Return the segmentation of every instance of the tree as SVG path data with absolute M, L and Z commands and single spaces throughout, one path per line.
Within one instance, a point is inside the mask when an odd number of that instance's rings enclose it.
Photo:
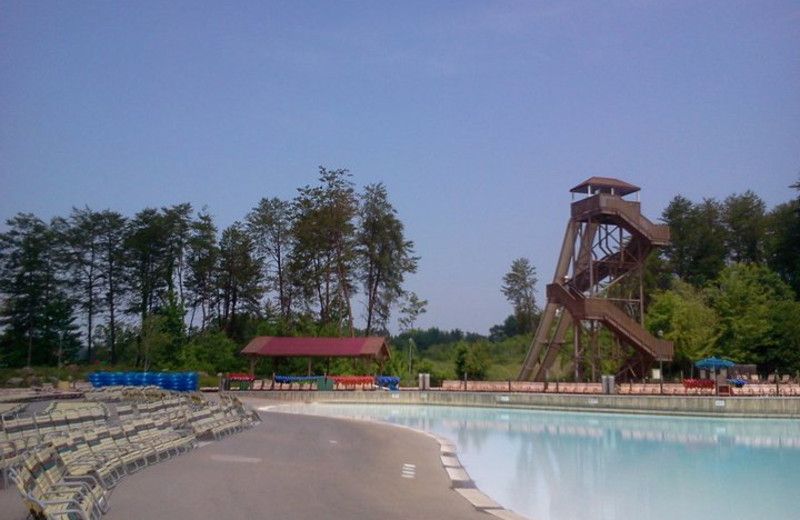
M 772 346 L 763 353 L 761 369 L 766 372 L 771 372 L 779 371 L 784 374 L 797 374 L 800 369 L 800 321 L 798 317 L 800 313 L 800 302 L 784 299 L 770 303 L 770 322 L 769 341 Z
M 281 319 L 285 322 L 289 321 L 292 303 L 288 264 L 292 246 L 292 236 L 291 232 L 293 220 L 291 203 L 275 198 L 270 199 L 262 198 L 258 205 L 247 215 L 247 229 L 255 245 L 257 253 L 264 259 L 263 266 L 265 270 L 264 277 L 267 282 L 267 289 L 275 292 Z
M 0 328 L 3 332 L 0 342 L 5 362 L 13 366 L 40 364 L 52 364 L 58 356 L 59 347 L 70 346 L 77 342 L 71 302 L 66 294 L 64 282 L 58 275 L 62 270 L 58 238 L 52 227 L 31 214 L 20 214 L 7 221 L 8 231 L 0 235 L 0 293 L 3 297 L 3 304 L 0 310 Z
M 184 287 L 185 256 L 192 223 L 192 206 L 188 202 L 161 209 L 161 216 L 164 228 L 164 237 L 165 243 L 163 263 L 164 271 L 163 275 L 169 291 L 173 292 L 177 297 L 181 306 L 185 306 Z
M 87 355 L 88 362 L 93 361 L 93 332 L 95 325 L 95 316 L 101 312 L 104 301 L 101 291 L 103 286 L 102 251 L 103 216 L 87 207 L 83 209 L 73 208 L 68 221 L 63 219 L 55 220 L 62 236 L 66 251 L 66 266 L 70 275 L 70 284 L 75 294 L 78 305 L 85 315 Z
M 320 320 L 323 324 L 334 323 L 340 330 L 345 323 L 351 336 L 354 332 L 350 298 L 354 291 L 352 278 L 354 273 L 354 218 L 357 208 L 357 202 L 348 170 L 330 170 L 320 167 L 320 186 L 300 188 L 293 205 L 295 217 L 292 231 L 294 245 L 291 255 L 292 282 L 304 298 L 306 310 L 316 308 Z
M 740 263 L 758 263 L 763 260 L 764 252 L 765 224 L 765 203 L 750 190 L 741 195 L 732 195 L 726 198 L 722 206 L 722 222 L 726 232 L 726 240 L 727 256 L 730 261 Z
M 502 324 L 497 324 L 492 326 L 489 331 L 489 339 L 493 342 L 500 342 L 508 338 L 521 334 L 520 328 L 517 319 L 516 315 L 512 314 L 507 317 Z
M 162 367 L 177 367 L 183 346 L 186 340 L 185 319 L 186 311 L 173 290 L 169 290 L 166 299 L 159 308 L 155 310 L 155 315 L 161 318 L 159 325 L 162 333 L 164 334 L 165 340 L 158 363 Z
M 222 331 L 206 331 L 195 336 L 185 345 L 180 354 L 180 364 L 187 369 L 199 370 L 211 374 L 219 372 L 237 372 L 243 369 L 245 362 L 238 353 L 241 348 L 239 344 L 229 338 Z
M 537 282 L 536 271 L 527 258 L 518 258 L 512 262 L 511 269 L 503 278 L 502 292 L 513 306 L 518 328 L 520 333 L 531 332 L 534 326 L 534 321 L 537 309 L 535 299 L 535 286 Z
M 366 298 L 366 335 L 370 335 L 375 327 L 385 327 L 389 320 L 392 305 L 404 294 L 402 286 L 406 274 L 416 272 L 418 258 L 413 256 L 413 242 L 405 240 L 403 225 L 389 201 L 385 186 L 379 183 L 367 186 L 362 197 L 359 212 L 359 221 L 356 250 L 358 261 L 360 278 Z
M 147 208 L 137 213 L 129 223 L 124 244 L 126 255 L 126 280 L 131 291 L 130 295 L 132 300 L 131 307 L 127 310 L 131 313 L 139 315 L 141 322 L 156 308 L 169 286 L 167 279 L 171 272 L 169 256 L 168 227 L 162 214 L 157 209 Z
M 415 292 L 406 292 L 404 295 L 404 301 L 401 307 L 400 312 L 401 314 L 398 320 L 401 332 L 413 331 L 417 320 L 419 316 L 427 312 L 426 307 L 429 301 L 420 299 Z
M 662 221 L 669 225 L 671 237 L 670 244 L 666 249 L 666 254 L 669 261 L 670 271 L 675 275 L 688 281 L 696 287 L 702 287 L 709 281 L 715 279 L 724 265 L 726 256 L 725 239 L 726 233 L 721 221 L 721 212 L 720 205 L 712 199 L 706 199 L 700 204 L 696 205 L 684 197 L 676 196 L 662 214 Z
M 649 331 L 656 336 L 662 330 L 664 339 L 674 342 L 675 353 L 674 360 L 688 369 L 694 361 L 710 356 L 716 352 L 719 333 L 718 328 L 719 319 L 715 310 L 707 304 L 704 292 L 679 279 L 675 279 L 671 289 L 654 293 L 647 312 L 646 321 Z
M 219 313 L 224 327 L 229 337 L 236 340 L 242 341 L 240 324 L 237 318 L 240 313 L 258 314 L 260 300 L 264 290 L 260 284 L 262 267 L 261 262 L 255 253 L 255 246 L 240 222 L 236 222 L 223 231 L 220 241 L 219 285 L 221 309 Z
M 102 272 L 101 279 L 105 302 L 105 308 L 108 313 L 108 322 L 106 328 L 107 347 L 110 353 L 110 362 L 114 365 L 117 361 L 117 334 L 119 327 L 117 316 L 117 311 L 126 292 L 124 287 L 125 271 L 125 262 L 124 243 L 126 232 L 127 221 L 121 214 L 108 210 L 100 212 L 97 224 L 99 251 L 98 265 Z
M 491 365 L 490 361 L 484 350 L 476 344 L 471 344 L 463 341 L 456 344 L 454 348 L 454 362 L 456 373 L 459 378 L 464 377 L 473 380 L 485 380 Z
M 773 272 L 764 266 L 752 264 L 732 264 L 724 269 L 717 280 L 708 288 L 709 301 L 720 317 L 718 349 L 715 353 L 727 356 L 741 363 L 762 364 L 769 356 L 769 352 L 777 347 L 776 338 L 782 334 L 776 334 L 773 309 L 782 302 L 793 301 L 791 289 Z
M 217 229 L 211 216 L 205 212 L 201 212 L 191 224 L 187 244 L 187 271 L 186 287 L 188 294 L 189 308 L 191 308 L 190 325 L 194 323 L 195 313 L 199 307 L 201 316 L 200 330 L 205 331 L 210 322 L 217 293 L 217 283 L 219 252 L 217 241 Z
M 792 201 L 777 206 L 767 215 L 766 250 L 767 265 L 779 275 L 781 279 L 792 287 L 796 298 L 800 298 L 800 180 L 790 187 L 798 191 L 798 196 Z

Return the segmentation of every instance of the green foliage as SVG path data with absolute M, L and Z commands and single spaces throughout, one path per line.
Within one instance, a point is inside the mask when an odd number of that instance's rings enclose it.
M 534 320 L 537 310 L 535 299 L 535 289 L 537 280 L 535 267 L 530 264 L 530 260 L 526 258 L 518 258 L 513 261 L 509 272 L 504 275 L 501 290 L 513 307 L 518 333 L 532 332 L 535 324 Z
M 371 335 L 374 328 L 385 327 L 389 320 L 391 308 L 404 294 L 402 285 L 407 274 L 416 272 L 418 258 L 413 256 L 413 242 L 405 240 L 403 225 L 389 201 L 386 189 L 383 184 L 367 185 L 361 200 L 358 215 L 359 224 L 356 236 L 356 248 L 359 276 L 366 299 L 366 335 Z
M 166 330 L 166 319 L 162 316 L 152 314 L 145 317 L 142 323 L 137 341 L 137 353 L 135 361 L 136 368 L 141 366 L 144 371 L 152 371 L 172 368 L 170 363 L 172 339 Z
M 191 310 L 191 316 L 190 323 L 194 323 L 195 314 L 199 311 L 200 315 L 200 330 L 205 330 L 211 323 L 213 316 L 213 305 L 216 299 L 216 287 L 219 257 L 219 248 L 217 242 L 217 229 L 208 213 L 203 212 L 191 223 L 187 245 L 186 267 L 187 271 L 185 285 L 187 296 L 187 305 Z
M 180 366 L 185 369 L 205 372 L 209 374 L 215 374 L 221 372 L 243 372 L 247 370 L 247 362 L 237 353 L 242 349 L 239 345 L 230 339 L 221 331 L 203 332 L 193 337 L 182 349 L 179 358 Z
M 763 261 L 764 255 L 765 229 L 766 220 L 765 215 L 765 203 L 750 190 L 741 195 L 732 195 L 726 198 L 723 204 L 722 217 L 722 222 L 726 232 L 726 256 L 730 261 L 740 263 L 758 263 Z
M 734 263 L 724 268 L 718 277 L 704 289 L 697 289 L 680 280 L 675 280 L 672 289 L 655 294 L 647 314 L 648 329 L 654 334 L 659 330 L 664 331 L 664 338 L 675 342 L 675 361 L 686 369 L 691 368 L 691 362 L 713 355 L 728 358 L 740 363 L 759 365 L 761 370 L 793 371 L 798 366 L 800 341 L 797 334 L 800 304 L 792 299 L 792 290 L 773 272 L 763 265 Z
M 291 230 L 292 222 L 292 204 L 277 198 L 262 198 L 260 202 L 247 216 L 247 229 L 253 240 L 257 251 L 264 260 L 263 265 L 265 269 L 264 278 L 268 290 L 275 292 L 280 318 L 285 321 L 289 319 L 291 308 L 291 290 L 288 265 L 292 238 Z
M 793 288 L 796 299 L 800 298 L 800 196 L 795 200 L 778 206 L 767 216 L 766 250 L 767 265 L 779 275 L 781 279 Z
M 767 352 L 775 346 L 775 327 L 773 310 L 783 302 L 791 302 L 791 289 L 782 282 L 776 274 L 765 267 L 752 264 L 733 264 L 724 269 L 718 279 L 708 289 L 710 303 L 720 317 L 719 328 L 718 353 L 726 355 L 739 362 L 760 364 L 764 362 Z
M 697 287 L 701 287 L 711 280 L 715 279 L 725 263 L 726 256 L 725 231 L 721 218 L 722 206 L 712 199 L 707 199 L 697 205 L 679 195 L 672 200 L 662 215 L 662 220 L 670 226 L 671 242 L 667 249 L 667 255 L 672 273 Z
M 473 333 L 465 333 L 457 328 L 450 331 L 444 331 L 435 326 L 425 330 L 414 329 L 403 332 L 391 340 L 391 344 L 400 348 L 407 344 L 409 338 L 413 340 L 417 348 L 420 352 L 424 352 L 429 348 L 435 345 L 445 345 L 461 341 L 472 343 L 483 338 L 479 334 Z
M 57 363 L 60 351 L 62 360 L 73 360 L 79 347 L 79 341 L 73 308 L 74 302 L 69 298 L 65 281 L 61 273 L 63 266 L 63 245 L 53 225 L 49 225 L 32 215 L 22 214 L 7 221 L 8 231 L 0 235 L 0 294 L 4 295 L 0 309 L 0 362 L 14 367 Z
M 430 374 L 430 384 L 434 387 L 441 386 L 442 381 L 455 379 L 455 374 L 452 368 L 445 365 L 438 364 L 428 359 L 422 359 L 417 364 L 415 373 L 425 373 Z M 410 382 L 412 386 L 416 383 L 417 385 L 419 380 Z
M 516 315 L 509 315 L 502 324 L 492 326 L 489 331 L 489 340 L 493 342 L 502 342 L 520 335 L 525 335 L 530 341 L 530 336 L 538 325 L 541 318 L 541 313 L 537 310 L 532 319 L 533 328 L 531 328 L 524 322 L 521 326 Z
M 718 329 L 719 318 L 716 311 L 707 304 L 704 292 L 676 278 L 671 289 L 654 294 L 646 318 L 649 330 L 654 336 L 661 330 L 665 340 L 673 341 L 675 346 L 675 362 L 688 369 L 693 361 L 707 357 L 714 353 L 719 334 Z
M 420 299 L 416 293 L 412 292 L 404 294 L 404 301 L 401 306 L 400 312 L 401 314 L 398 320 L 400 327 L 401 333 L 409 332 L 414 330 L 414 326 L 419 316 L 427 312 L 427 300 Z
M 769 341 L 773 346 L 762 353 L 762 363 L 759 367 L 766 373 L 776 372 L 794 374 L 800 372 L 800 318 L 800 302 L 787 300 L 770 303 L 770 320 Z
M 248 316 L 257 315 L 263 290 L 260 283 L 261 277 L 262 263 L 255 253 L 255 244 L 242 225 L 237 222 L 223 230 L 219 247 L 218 296 L 221 301 L 220 323 L 230 338 L 243 343 L 246 337 L 244 331 Z
M 346 327 L 350 333 L 353 329 L 353 318 L 350 306 L 350 296 L 353 291 L 353 278 L 355 271 L 355 231 L 354 220 L 357 210 L 357 201 L 349 170 L 330 170 L 320 167 L 320 186 L 306 186 L 298 190 L 299 194 L 294 203 L 294 219 L 292 229 L 295 244 L 289 258 L 293 286 L 311 306 L 315 307 L 321 323 L 334 323 L 340 328 Z
M 137 345 L 137 337 L 139 332 L 139 328 L 126 323 L 116 323 L 113 335 L 109 323 L 96 326 L 93 337 L 94 345 L 94 358 L 91 362 L 98 362 L 108 365 L 115 365 L 119 362 L 123 362 L 130 365 L 131 367 L 135 366 L 135 356 Z
M 469 380 L 485 380 L 488 375 L 491 363 L 485 344 L 472 344 L 465 342 L 459 342 L 454 347 L 454 359 L 453 359 L 455 370 L 460 379 L 466 376 Z

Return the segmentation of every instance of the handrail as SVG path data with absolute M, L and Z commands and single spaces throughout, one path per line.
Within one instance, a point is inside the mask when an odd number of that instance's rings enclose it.
M 654 245 L 665 245 L 669 243 L 670 235 L 668 226 L 654 224 L 641 213 L 641 206 L 639 202 L 625 200 L 617 196 L 608 194 L 598 194 L 572 203 L 571 214 L 573 218 L 587 218 L 598 213 L 608 215 L 618 216 L 630 226 L 629 231 L 635 231 L 643 235 Z
M 657 359 L 668 361 L 672 359 L 674 351 L 674 344 L 670 341 L 661 340 L 653 336 L 648 332 L 636 321 L 610 302 L 601 298 L 586 298 L 576 289 L 559 284 L 548 284 L 547 289 L 547 295 L 548 299 L 563 305 L 572 316 L 577 319 L 592 319 L 602 321 L 619 336 L 626 340 L 634 347 Z

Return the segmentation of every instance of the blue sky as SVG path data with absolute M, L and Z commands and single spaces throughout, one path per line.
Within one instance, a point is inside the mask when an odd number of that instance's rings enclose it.
M 316 182 L 318 166 L 350 169 L 358 186 L 383 181 L 422 262 L 406 286 L 430 302 L 418 325 L 482 332 L 512 312 L 499 289 L 513 259 L 527 256 L 538 270 L 540 293 L 552 276 L 569 211 L 570 188 L 593 175 L 616 177 L 641 187 L 642 211 L 654 221 L 674 196 L 720 199 L 752 189 L 771 207 L 795 196 L 788 187 L 800 174 L 800 1 L 532 1 L 255 1 L 251 2 L 57 1 L 0 0 L 0 220 L 27 211 L 44 218 L 68 214 L 73 206 L 117 210 L 129 216 L 142 209 L 186 202 L 209 209 L 221 229 L 242 217 L 263 197 L 293 198 L 298 187 Z

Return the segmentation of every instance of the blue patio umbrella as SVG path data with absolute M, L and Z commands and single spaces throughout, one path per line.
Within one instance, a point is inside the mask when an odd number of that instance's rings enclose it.
M 736 364 L 730 360 L 714 357 L 709 357 L 694 363 L 694 366 L 702 370 L 709 370 L 718 371 L 723 368 L 729 368 Z

